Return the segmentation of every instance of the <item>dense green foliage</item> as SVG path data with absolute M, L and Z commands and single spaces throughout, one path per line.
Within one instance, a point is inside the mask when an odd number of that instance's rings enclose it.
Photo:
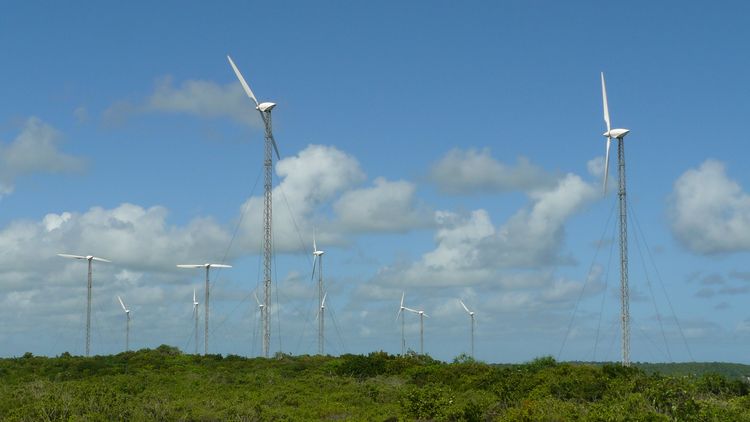
M 57 358 L 37 357 L 27 354 L 20 358 L 0 359 L 0 419 L 5 420 L 83 420 L 102 421 L 125 420 L 231 420 L 242 421 L 271 420 L 364 420 L 539 421 L 577 420 L 590 421 L 660 420 L 701 421 L 750 421 L 750 399 L 746 382 L 716 374 L 667 376 L 619 366 L 560 363 L 551 358 L 541 358 L 522 365 L 487 365 L 462 356 L 451 363 L 438 362 L 426 356 L 412 355 L 401 357 L 379 352 L 368 355 L 320 356 L 278 356 L 274 359 L 187 355 L 172 347 L 162 346 L 156 349 L 87 358 L 64 354 Z

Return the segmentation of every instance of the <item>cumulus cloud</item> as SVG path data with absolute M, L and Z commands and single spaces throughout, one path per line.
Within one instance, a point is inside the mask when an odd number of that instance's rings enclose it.
M 5 274 L 5 283 L 12 283 L 15 288 L 32 287 L 49 276 L 40 277 L 40 272 L 52 267 L 59 268 L 64 266 L 55 253 L 68 253 L 84 255 L 93 254 L 111 259 L 119 266 L 139 271 L 172 271 L 176 261 L 195 261 L 218 260 L 217 251 L 224 251 L 229 241 L 228 233 L 211 219 L 195 219 L 183 227 L 167 225 L 167 210 L 159 206 L 148 208 L 126 203 L 112 209 L 94 207 L 83 213 L 64 212 L 59 214 L 50 213 L 39 221 L 14 221 L 0 232 L 0 248 L 5 251 L 0 257 L 0 274 Z M 24 273 L 25 277 L 13 277 Z M 23 283 L 13 283 L 13 279 Z
M 345 191 L 366 180 L 358 161 L 353 157 L 333 147 L 318 145 L 310 145 L 295 156 L 282 158 L 276 165 L 276 172 L 281 181 L 272 190 L 274 221 L 273 219 L 274 245 L 276 251 L 298 251 L 307 245 L 301 245 L 298 230 L 311 235 L 314 225 L 319 229 L 318 241 L 322 244 L 341 241 L 336 234 L 321 225 L 325 225 L 325 221 L 314 221 L 316 208 L 332 200 Z M 261 193 L 248 199 L 243 205 L 242 233 L 246 248 L 256 251 L 261 247 L 262 235 L 263 197 Z
M 198 263 L 221 260 L 229 242 L 229 233 L 211 219 L 197 218 L 182 226 L 169 225 L 167 209 L 160 206 L 146 208 L 131 204 L 123 204 L 111 209 L 95 207 L 81 213 L 71 212 L 51 213 L 38 220 L 16 220 L 0 230 L 0 290 L 13 293 L 0 300 L 8 317 L 1 323 L 3 330 L 18 327 L 28 335 L 38 329 L 73 330 L 81 328 L 86 294 L 86 262 L 59 258 L 56 253 L 91 254 L 111 259 L 112 263 L 96 263 L 94 267 L 94 296 L 95 324 L 106 324 L 105 319 L 118 315 L 117 295 L 121 295 L 133 311 L 134 319 L 148 326 L 158 326 L 165 329 L 159 335 L 168 337 L 173 323 L 184 327 L 179 320 L 181 313 L 169 310 L 176 298 L 185 297 L 185 305 L 192 289 L 186 285 L 201 276 L 176 269 L 176 263 Z M 139 338 L 144 339 L 145 334 L 141 330 Z M 182 339 L 164 339 L 175 342 Z
M 280 181 L 273 189 L 273 215 L 274 249 L 279 252 L 299 251 L 307 248 L 313 229 L 317 229 L 319 245 L 342 244 L 349 235 L 367 233 L 404 232 L 432 224 L 431 213 L 416 197 L 416 185 L 406 181 L 390 181 L 377 177 L 371 187 L 359 187 L 367 179 L 357 159 L 332 146 L 310 145 L 294 156 L 286 157 L 279 161 L 275 168 Z M 263 195 L 250 197 L 243 205 L 242 236 L 245 249 L 256 251 L 261 247 L 262 235 Z
M 121 101 L 114 104 L 105 111 L 103 116 L 105 121 L 111 123 L 120 123 L 132 114 L 143 113 L 177 113 L 209 118 L 226 117 L 243 124 L 257 126 L 261 124 L 260 118 L 252 102 L 246 95 L 239 84 L 234 82 L 222 85 L 210 81 L 196 80 L 187 80 L 178 86 L 174 85 L 171 77 L 166 77 L 157 83 L 155 90 L 149 97 L 139 104 L 134 104 L 127 101 Z
M 402 232 L 431 224 L 431 212 L 423 205 L 418 204 L 415 197 L 416 185 L 406 181 L 388 181 L 381 177 L 374 179 L 374 186 L 352 190 L 345 193 L 333 205 L 342 229 L 354 232 Z
M 520 157 L 514 165 L 509 165 L 499 162 L 490 155 L 490 151 L 486 149 L 479 151 L 472 149 L 466 150 L 454 149 L 449 152 L 430 169 L 430 178 L 442 191 L 457 194 L 506 192 L 519 190 L 524 191 L 547 188 L 555 185 L 555 177 L 529 162 L 526 158 Z
M 83 169 L 84 163 L 82 159 L 61 152 L 58 148 L 60 134 L 54 128 L 35 117 L 31 117 L 26 122 L 20 134 L 11 142 L 7 144 L 0 144 L 0 197 L 13 191 L 15 181 L 20 177 L 36 173 L 66 173 L 79 171 Z
M 597 189 L 574 174 L 568 174 L 561 178 L 553 189 L 531 192 L 530 196 L 532 203 L 530 207 L 522 209 L 514 215 L 498 230 L 498 234 L 482 243 L 483 263 L 496 263 L 500 265 L 512 267 L 533 267 L 541 265 L 561 264 L 566 259 L 558 254 L 564 240 L 564 225 L 567 220 L 597 197 Z
M 669 199 L 669 212 L 672 232 L 679 242 L 692 252 L 705 255 L 737 252 L 750 249 L 750 197 L 737 182 L 727 176 L 724 164 L 716 160 L 707 160 L 696 169 L 691 169 L 682 174 L 676 181 Z
M 507 276 L 507 270 L 501 275 L 498 270 L 515 269 L 519 270 L 553 266 L 570 261 L 561 252 L 564 242 L 564 228 L 566 221 L 597 196 L 597 189 L 573 174 L 568 174 L 560 179 L 553 188 L 529 193 L 530 204 L 517 212 L 505 223 L 496 228 L 486 210 L 476 210 L 467 215 L 444 211 L 435 212 L 435 223 L 438 227 L 435 236 L 436 247 L 414 262 L 398 264 L 383 268 L 373 282 L 388 285 L 443 286 L 459 286 L 486 283 L 502 284 Z M 510 279 L 508 283 L 518 282 L 517 276 Z

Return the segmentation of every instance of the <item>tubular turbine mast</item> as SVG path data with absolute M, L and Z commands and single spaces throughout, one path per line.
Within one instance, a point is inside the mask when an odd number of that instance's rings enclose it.
M 313 266 L 311 278 L 314 278 L 316 266 L 317 263 L 318 275 L 318 303 L 319 307 L 318 314 L 318 355 L 324 355 L 324 342 L 325 340 L 324 333 L 325 319 L 324 321 L 325 307 L 325 299 L 328 294 L 324 292 L 323 279 L 323 256 L 325 252 L 317 249 L 315 238 L 315 232 L 313 232 Z
M 270 316 L 272 257 L 272 183 L 273 149 L 278 159 L 280 159 L 278 148 L 272 133 L 271 111 L 277 104 L 270 102 L 259 103 L 254 94 L 229 55 L 227 57 L 229 62 L 248 97 L 255 103 L 263 121 L 265 129 L 264 160 L 264 200 L 263 221 L 264 225 L 263 238 L 264 305 L 262 309 L 263 331 L 263 353 L 265 357 L 270 357 Z
M 631 131 L 627 129 L 612 129 L 611 127 L 604 75 L 602 71 L 601 76 L 603 102 L 604 118 L 608 130 L 603 134 L 607 139 L 604 175 L 604 190 L 606 194 L 609 160 L 609 151 L 612 138 L 618 139 L 618 173 L 619 225 L 620 267 L 621 273 L 620 287 L 621 305 L 622 349 L 622 366 L 630 366 L 630 324 L 628 266 L 627 233 L 627 217 L 625 169 L 624 137 Z
M 92 299 L 92 261 L 106 262 L 108 263 L 112 261 L 106 259 L 90 255 L 86 256 L 58 253 L 57 255 L 64 258 L 82 260 L 86 260 L 88 264 L 87 293 L 86 333 L 85 346 L 85 355 L 86 357 L 90 356 L 91 309 Z

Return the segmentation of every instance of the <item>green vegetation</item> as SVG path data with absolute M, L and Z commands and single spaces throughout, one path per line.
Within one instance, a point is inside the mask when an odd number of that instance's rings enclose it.
M 489 365 L 461 356 L 450 364 L 413 354 L 401 358 L 378 351 L 367 356 L 345 355 L 340 357 L 279 355 L 276 359 L 187 355 L 172 347 L 161 346 L 156 349 L 87 358 L 64 354 L 56 358 L 37 357 L 27 353 L 21 358 L 0 359 L 0 419 L 13 421 L 66 420 L 110 421 L 173 420 L 197 421 L 358 420 L 535 421 L 581 420 L 586 421 L 670 421 L 750 421 L 750 399 L 745 381 L 713 373 L 698 375 L 662 375 L 619 366 L 560 363 L 551 358 L 541 358 L 521 365 Z

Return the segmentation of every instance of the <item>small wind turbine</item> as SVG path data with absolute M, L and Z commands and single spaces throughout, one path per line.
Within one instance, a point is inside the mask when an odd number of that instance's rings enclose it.
M 266 310 L 265 304 L 261 301 L 259 299 L 255 291 L 253 291 L 253 295 L 258 306 L 258 307 L 260 314 L 260 324 L 262 327 L 263 323 Z
M 619 188 L 618 192 L 619 202 L 620 251 L 621 271 L 621 316 L 622 338 L 622 366 L 630 366 L 630 324 L 629 301 L 628 270 L 626 197 L 624 138 L 630 131 L 629 129 L 611 129 L 610 119 L 604 75 L 602 71 L 601 77 L 604 118 L 607 130 L 603 135 L 607 138 L 604 175 L 604 191 L 606 192 L 608 174 L 610 141 L 614 138 L 618 140 L 618 176 Z
M 193 307 L 194 326 L 195 340 L 195 354 L 198 355 L 198 333 L 199 315 L 198 308 L 199 304 L 197 300 L 196 290 L 194 287 L 193 298 L 193 303 L 192 301 Z
M 323 345 L 324 338 L 322 334 L 324 329 L 325 309 L 325 301 L 327 296 L 327 292 L 324 294 L 320 303 L 320 306 L 318 314 L 320 331 L 321 334 L 319 338 L 319 354 L 322 355 L 324 354 L 324 343 Z
M 321 309 L 319 322 L 318 351 L 319 355 L 323 355 L 324 351 L 324 324 L 323 311 L 325 298 L 323 282 L 322 266 L 322 262 L 324 251 L 317 249 L 315 237 L 315 231 L 313 234 L 313 267 L 311 277 L 312 280 L 315 275 L 316 264 L 319 260 L 318 269 L 318 288 L 319 298 L 318 303 Z
M 124 304 L 120 296 L 117 296 L 119 302 L 123 310 L 126 314 L 126 339 L 125 343 L 126 347 L 126 352 L 129 351 L 129 338 L 130 316 L 130 311 Z
M 91 315 L 92 285 L 92 261 L 111 262 L 110 260 L 89 255 L 85 256 L 67 254 L 57 253 L 58 256 L 71 259 L 84 260 L 88 260 L 88 270 L 87 293 L 87 305 L 86 328 L 85 356 L 90 356 L 90 337 Z
M 205 300 L 204 309 L 205 313 L 204 318 L 205 322 L 204 339 L 204 354 L 208 354 L 208 340 L 209 318 L 209 273 L 211 268 L 231 268 L 230 265 L 206 263 L 204 264 L 178 264 L 177 267 L 182 268 L 205 268 L 206 275 L 205 282 Z M 195 299 L 194 302 L 194 307 L 195 306 Z
M 249 86 L 231 58 L 227 56 L 230 64 L 248 97 L 255 103 L 263 121 L 265 129 L 264 158 L 264 204 L 263 219 L 264 225 L 263 244 L 264 258 L 263 262 L 264 274 L 264 304 L 266 309 L 270 308 L 271 300 L 272 244 L 272 168 L 273 162 L 272 147 L 278 159 L 280 159 L 278 148 L 272 133 L 271 111 L 277 105 L 272 102 L 259 103 Z M 270 355 L 270 312 L 265 312 L 263 316 L 263 353 L 267 359 Z
M 404 310 L 414 313 L 418 314 L 420 318 L 420 354 L 424 354 L 423 339 L 423 325 L 424 317 L 430 317 L 422 310 L 416 310 L 409 308 L 405 307 Z
M 474 357 L 474 327 L 475 323 L 474 316 L 474 312 L 469 310 L 468 308 L 461 299 L 458 299 L 461 305 L 465 311 L 469 314 L 471 322 L 471 354 L 472 360 Z
M 405 292 L 402 292 L 402 296 L 399 309 L 396 318 L 397 322 L 400 315 L 402 324 L 401 335 L 401 355 L 404 356 L 405 354 L 405 329 L 404 312 L 402 312 L 406 309 L 404 306 L 404 302 Z

